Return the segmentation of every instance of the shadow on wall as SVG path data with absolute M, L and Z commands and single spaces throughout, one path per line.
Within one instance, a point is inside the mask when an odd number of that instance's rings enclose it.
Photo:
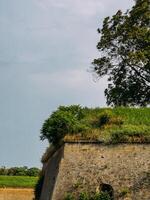
M 44 173 L 45 178 L 44 181 L 42 189 L 42 191 L 41 195 L 40 200 L 51 200 L 52 198 L 53 192 L 55 185 L 57 177 L 59 170 L 59 166 L 62 156 L 63 158 L 64 152 L 64 144 L 60 149 L 55 152 L 49 160 L 47 164 L 46 165 Z

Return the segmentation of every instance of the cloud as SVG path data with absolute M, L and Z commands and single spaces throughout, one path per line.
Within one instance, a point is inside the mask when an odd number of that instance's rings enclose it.
M 92 16 L 96 14 L 100 9 L 104 9 L 102 1 L 101 2 L 98 0 L 80 0 L 73 1 L 71 0 L 55 0 L 57 1 L 51 0 L 36 0 L 38 5 L 42 8 L 46 10 L 48 10 L 53 7 L 59 9 L 65 9 L 69 11 L 71 12 L 69 13 L 81 15 Z

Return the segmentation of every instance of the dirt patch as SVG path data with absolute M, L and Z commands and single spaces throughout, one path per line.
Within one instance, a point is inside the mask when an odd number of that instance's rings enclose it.
M 12 188 L 0 188 L 0 200 L 33 200 L 34 196 L 34 191 L 33 189 L 15 188 L 16 189 Z

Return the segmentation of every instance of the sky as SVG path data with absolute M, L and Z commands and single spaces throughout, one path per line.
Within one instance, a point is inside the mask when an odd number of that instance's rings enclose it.
M 105 78 L 96 81 L 91 72 L 92 64 L 93 59 L 98 57 L 99 54 L 96 48 L 99 37 L 96 29 L 101 27 L 104 17 L 110 16 L 116 13 L 120 8 L 123 12 L 131 8 L 134 2 L 133 0 L 127 0 L 123 1 L 117 0 L 12 0 L 0 0 L 0 166 L 5 166 L 9 167 L 16 166 L 41 167 L 40 159 L 45 150 L 48 145 L 47 141 L 42 142 L 39 137 L 41 128 L 44 121 L 59 105 L 63 105 L 80 104 L 81 106 L 96 107 L 102 107 L 106 106 L 104 94 L 104 90 L 107 86 L 107 79 Z

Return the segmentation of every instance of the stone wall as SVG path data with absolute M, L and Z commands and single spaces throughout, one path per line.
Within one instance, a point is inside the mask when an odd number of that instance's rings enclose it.
M 83 191 L 98 191 L 101 182 L 109 184 L 113 187 L 115 194 L 115 199 L 122 199 L 145 200 L 150 200 L 150 145 L 131 145 L 127 144 L 115 145 L 108 145 L 108 146 L 100 144 L 66 143 L 63 149 L 59 150 L 55 156 L 49 160 L 46 169 L 45 179 L 42 193 L 46 196 L 40 200 L 63 200 L 65 193 L 72 192 L 76 194 Z M 55 176 L 55 181 L 52 182 L 53 176 Z M 46 190 L 49 191 L 46 194 Z M 57 168 L 57 173 L 55 172 Z
M 64 146 L 63 146 L 58 150 L 49 158 L 47 162 L 43 164 L 44 177 L 44 181 L 42 189 L 42 191 L 41 195 L 40 200 L 51 200 L 52 198 L 53 191 L 55 186 L 55 181 L 56 183 L 57 176 L 59 172 L 59 168 L 61 159 L 62 159 L 64 150 Z

